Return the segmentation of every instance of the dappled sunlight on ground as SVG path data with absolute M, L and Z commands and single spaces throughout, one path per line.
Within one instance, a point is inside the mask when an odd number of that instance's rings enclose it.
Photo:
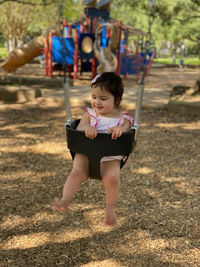
M 183 128 L 189 130 L 199 130 L 200 126 L 200 121 L 196 121 L 198 122 L 193 122 L 189 123 L 191 122 L 183 123 L 160 123 L 155 125 L 155 126 L 163 128 Z

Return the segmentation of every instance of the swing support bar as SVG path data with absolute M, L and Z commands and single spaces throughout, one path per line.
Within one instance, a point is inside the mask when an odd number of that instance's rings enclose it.
M 140 85 L 138 89 L 137 96 L 136 106 L 135 115 L 135 121 L 134 126 L 137 128 L 135 129 L 139 128 L 140 121 L 140 117 L 142 108 L 142 104 L 144 92 L 144 81 L 142 81 L 141 80 Z
M 65 77 L 63 84 L 64 93 L 65 101 L 66 117 L 67 120 L 66 124 L 69 125 L 71 124 L 72 116 L 71 111 L 70 96 L 69 87 L 70 89 L 69 82 L 69 81 L 67 77 Z

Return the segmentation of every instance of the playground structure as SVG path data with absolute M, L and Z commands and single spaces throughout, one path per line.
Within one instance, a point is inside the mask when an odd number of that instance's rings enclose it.
M 12 51 L 11 52 L 6 60 L 2 63 L 0 67 L 5 71 L 8 72 L 15 72 L 17 69 L 18 68 L 31 61 L 36 57 L 40 55 L 46 38 L 46 34 L 45 34 L 35 38 L 26 44 L 19 48 L 15 49 Z
M 152 51 L 147 55 L 146 51 L 139 52 L 138 45 L 133 45 L 134 49 L 131 51 L 128 49 L 129 37 L 131 35 L 143 37 L 147 34 L 142 31 L 134 28 L 128 25 L 123 25 L 122 21 L 115 21 L 110 18 L 110 1 L 106 0 L 96 1 L 89 1 L 84 1 L 85 13 L 85 18 L 79 22 L 74 24 L 63 21 L 63 29 L 61 33 L 51 31 L 40 36 L 32 40 L 23 46 L 12 51 L 7 59 L 1 66 L 4 71 L 9 72 L 13 72 L 19 67 L 31 61 L 36 57 L 43 55 L 45 59 L 45 71 L 47 76 L 53 77 L 53 71 L 59 71 L 59 74 L 67 68 L 70 78 L 78 79 L 78 71 L 81 76 L 83 72 L 92 72 L 92 77 L 104 71 L 113 71 L 126 77 L 127 74 L 139 76 L 143 65 L 152 62 L 152 60 L 145 61 L 147 57 L 153 58 Z
M 126 74 L 135 74 L 139 76 L 144 61 L 145 53 L 139 53 L 138 45 L 134 46 L 135 50 L 129 51 L 128 47 L 129 37 L 130 35 L 139 36 L 145 36 L 145 33 L 128 25 L 123 25 L 122 21 L 115 21 L 110 19 L 109 13 L 106 9 L 95 11 L 95 8 L 87 7 L 85 10 L 86 18 L 77 24 L 70 24 L 66 25 L 65 20 L 63 24 L 63 37 L 55 36 L 51 33 L 46 41 L 45 52 L 45 61 L 46 75 L 53 78 L 53 70 L 63 70 L 63 65 L 67 65 L 68 69 L 69 77 L 72 77 L 72 71 L 74 80 L 78 78 L 78 73 L 79 71 L 81 76 L 83 72 L 92 72 L 92 78 L 98 73 L 101 73 L 105 71 L 113 71 L 119 74 L 126 76 Z M 152 55 L 151 51 L 148 55 L 149 59 Z

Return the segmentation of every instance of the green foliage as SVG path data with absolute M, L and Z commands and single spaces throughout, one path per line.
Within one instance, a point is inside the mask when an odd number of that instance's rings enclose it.
M 84 15 L 84 13 L 82 1 L 72 0 L 67 0 L 66 2 L 65 0 L 63 14 L 64 20 L 65 18 L 67 22 L 75 22 L 76 20 L 80 20 Z
M 192 42 L 195 47 L 200 47 L 200 0 L 161 0 L 163 1 L 156 0 L 154 6 L 150 5 L 151 1 L 147 0 L 126 0 L 122 1 L 118 0 L 113 0 L 113 6 L 111 14 L 114 18 L 119 19 L 123 19 L 123 22 L 128 24 L 132 26 L 143 30 L 148 32 L 149 26 L 149 18 L 153 17 L 153 23 L 151 28 L 152 38 L 158 48 L 162 46 L 164 40 L 169 41 L 176 47 L 180 46 L 182 43 L 191 45 Z
M 9 53 L 5 47 L 1 47 L 0 45 L 0 59 L 4 59 L 3 60 L 7 58 Z
M 1 32 L 0 34 L 0 47 L 4 46 L 6 40 L 3 34 Z
M 42 1 L 44 0 L 24 0 L 23 3 L 30 3 L 26 5 L 17 3 L 17 1 L 3 1 L 2 5 L 0 0 L 0 30 L 6 38 L 15 38 L 20 39 L 27 41 L 47 30 L 57 29 L 60 27 L 60 23 L 64 18 L 68 22 L 72 22 L 80 18 L 80 13 L 82 5 L 81 1 L 73 0 L 58 0 L 54 1 L 50 0 Z M 20 27 L 16 26 L 20 24 Z
M 0 6 L 0 31 L 4 34 L 5 38 L 11 42 L 12 42 L 12 47 L 14 47 L 14 44 L 16 40 L 17 40 L 22 42 L 23 38 L 26 34 L 27 28 L 32 18 L 32 13 L 33 7 L 16 3 L 8 2 L 5 3 L 1 5 Z
M 33 32 L 32 33 L 32 34 L 41 32 L 47 29 L 59 28 L 61 20 L 64 19 L 68 22 L 73 22 L 80 18 L 80 12 L 82 15 L 82 5 L 81 1 L 71 0 L 65 0 L 61 1 L 56 1 L 51 5 L 41 6 L 37 6 L 35 9 L 35 13 L 34 18 L 31 23 L 28 29 L 29 33 Z
M 184 60 L 184 65 L 196 65 L 200 66 L 200 59 L 197 57 L 185 57 L 183 58 Z M 171 57 L 167 57 L 165 58 L 159 58 L 157 59 L 157 63 L 162 64 L 170 64 L 172 63 L 172 59 Z M 176 60 L 175 64 L 179 64 L 180 58 L 179 56 L 177 59 L 176 57 Z

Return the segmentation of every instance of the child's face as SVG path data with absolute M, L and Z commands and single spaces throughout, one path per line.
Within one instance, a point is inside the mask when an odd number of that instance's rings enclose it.
M 113 95 L 109 92 L 100 88 L 99 86 L 95 86 L 97 87 L 92 87 L 91 101 L 91 105 L 94 110 L 95 108 L 96 114 L 102 116 L 111 116 L 113 111 L 115 108 L 115 99 Z

